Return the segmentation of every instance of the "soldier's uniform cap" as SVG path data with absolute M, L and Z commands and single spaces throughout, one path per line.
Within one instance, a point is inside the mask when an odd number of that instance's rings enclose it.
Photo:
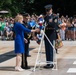
M 50 4 L 43 7 L 46 9 L 51 9 L 52 7 L 52 5 Z

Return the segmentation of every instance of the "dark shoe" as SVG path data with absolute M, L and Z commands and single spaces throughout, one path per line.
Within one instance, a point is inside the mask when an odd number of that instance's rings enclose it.
M 56 48 L 56 54 L 58 54 L 58 50 Z
M 52 64 L 46 64 L 48 65 L 44 66 L 44 68 L 49 69 L 49 68 L 53 68 L 55 66 Z
M 27 55 L 27 57 L 31 57 L 31 55 Z
M 57 50 L 56 53 L 57 54 L 59 54 Z
M 28 66 L 26 67 L 21 67 L 24 69 L 30 69 L 32 67 Z

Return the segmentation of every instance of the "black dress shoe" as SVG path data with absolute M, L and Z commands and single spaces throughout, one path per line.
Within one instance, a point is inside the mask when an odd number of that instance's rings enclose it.
M 56 48 L 56 54 L 58 54 L 58 50 Z
M 24 69 L 30 69 L 32 67 L 28 66 L 26 67 L 21 67 Z
M 55 66 L 52 64 L 46 64 L 48 65 L 44 66 L 44 68 L 49 69 L 49 68 L 53 68 Z

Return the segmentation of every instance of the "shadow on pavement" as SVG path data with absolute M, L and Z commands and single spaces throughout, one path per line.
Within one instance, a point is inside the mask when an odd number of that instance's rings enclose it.
M 0 55 L 0 63 L 1 63 L 12 58 L 16 56 L 15 52 L 14 54 L 14 49 L 13 51 L 8 52 Z M 35 48 L 31 48 L 29 49 L 30 51 L 34 49 Z

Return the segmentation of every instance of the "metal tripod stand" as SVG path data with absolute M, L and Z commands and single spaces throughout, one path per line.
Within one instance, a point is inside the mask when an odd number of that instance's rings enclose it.
M 57 66 L 57 60 L 55 47 L 53 46 L 49 39 L 44 32 L 45 28 L 44 30 L 41 30 L 42 38 L 41 37 L 41 42 L 39 47 L 37 56 L 34 68 L 33 72 L 34 71 L 35 71 L 38 64 L 40 69 L 40 65 L 43 64 L 47 64 L 45 63 L 49 64 L 53 64 L 54 66 L 52 70 L 57 70 L 58 69 Z M 50 44 L 51 47 L 52 45 L 53 49 L 53 62 L 49 61 L 41 61 L 41 59 L 39 61 L 39 55 L 41 57 L 41 53 L 42 55 L 41 50 L 43 43 L 44 39 L 44 35 Z

